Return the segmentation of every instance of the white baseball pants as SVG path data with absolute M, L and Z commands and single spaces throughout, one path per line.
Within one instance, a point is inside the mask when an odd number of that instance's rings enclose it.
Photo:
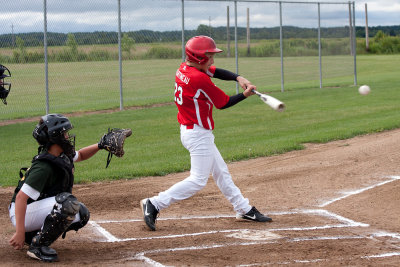
M 27 205 L 25 217 L 25 231 L 28 232 L 39 230 L 41 229 L 45 219 L 49 213 L 53 210 L 53 208 L 56 203 L 55 197 L 50 197 L 37 201 L 33 202 Z M 9 207 L 9 214 L 12 224 L 16 227 L 15 210 L 15 204 L 13 201 Z M 80 221 L 80 216 L 78 211 L 73 222 L 74 223 Z
M 227 166 L 214 142 L 214 136 L 211 130 L 207 130 L 195 124 L 193 129 L 186 129 L 186 126 L 181 126 L 180 132 L 182 145 L 190 152 L 191 160 L 191 165 L 190 176 L 172 186 L 167 190 L 149 199 L 159 211 L 168 207 L 175 202 L 189 198 L 202 189 L 207 183 L 208 179 L 211 173 L 220 190 L 232 205 L 235 211 L 240 214 L 244 214 L 251 210 L 248 199 L 243 197 L 239 188 L 233 182 Z

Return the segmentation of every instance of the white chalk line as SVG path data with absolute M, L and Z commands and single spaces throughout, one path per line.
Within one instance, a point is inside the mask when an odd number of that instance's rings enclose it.
M 101 234 L 106 238 L 107 242 L 118 242 L 119 239 L 117 238 L 108 231 L 102 227 L 94 221 L 89 221 L 89 225 L 90 224 Z
M 345 223 L 352 224 L 361 224 L 349 219 L 348 219 L 336 214 L 323 209 L 297 209 L 292 211 L 272 212 L 267 213 L 273 216 L 278 216 L 298 214 L 310 214 L 327 217 L 328 218 L 333 218 Z M 229 215 L 211 215 L 207 216 L 188 216 L 174 217 L 158 218 L 157 221 L 178 220 L 192 220 L 209 219 L 230 218 L 234 218 L 237 216 Z M 143 218 L 138 219 L 134 219 L 114 220 L 103 220 L 91 221 L 97 224 L 118 223 L 141 222 L 143 222 Z
M 340 197 L 330 200 L 318 206 L 321 207 L 325 207 L 335 202 L 346 198 L 353 195 L 359 194 L 363 192 L 383 185 L 400 179 L 400 176 L 387 176 L 384 178 L 390 178 L 390 180 L 384 181 L 380 183 L 366 187 L 364 188 L 349 192 L 343 192 L 344 195 Z
M 266 262 L 250 264 L 245 264 L 237 265 L 235 266 L 244 267 L 258 266 L 275 265 L 292 265 L 298 263 L 300 264 L 309 263 L 327 262 L 330 260 L 326 259 L 312 259 L 306 260 L 302 259 L 304 260 L 296 260 L 281 262 L 276 262 L 270 263 L 272 262 Z M 364 259 L 383 258 L 396 256 L 400 256 L 400 252 L 394 252 L 390 253 L 385 253 L 376 255 L 362 256 L 360 258 Z M 344 258 L 340 258 L 337 260 L 344 260 Z
M 360 223 L 328 211 L 321 209 L 316 209 L 312 210 L 305 210 L 285 212 L 268 213 L 272 215 L 302 214 L 314 214 L 336 219 L 342 223 L 340 224 L 329 225 L 310 227 L 296 227 L 269 229 L 269 231 L 299 231 L 323 229 L 351 227 L 368 227 L 368 224 Z M 208 234 L 225 233 L 241 231 L 249 229 L 237 229 L 212 231 L 197 233 L 177 235 L 158 236 L 154 237 L 132 238 L 119 239 L 100 226 L 101 223 L 113 223 L 136 222 L 142 221 L 142 219 L 128 219 L 126 220 L 112 220 L 90 221 L 91 225 L 106 238 L 106 242 L 118 242 L 138 240 L 173 238 Z M 132 259 L 141 260 L 154 266 L 165 266 L 143 255 L 150 253 L 158 253 L 178 251 L 207 249 L 214 248 L 232 246 L 255 245 L 261 244 L 276 243 L 276 241 L 271 241 L 263 242 L 259 242 L 235 243 L 207 246 L 191 247 L 154 250 L 142 252 L 135 255 Z M 392 180 L 386 181 L 354 191 L 345 193 L 344 196 L 330 200 L 318 207 L 324 207 L 330 204 L 353 195 L 359 194 L 363 192 L 396 180 L 400 180 L 400 176 L 386 176 Z M 285 240 L 288 242 L 298 242 L 322 240 L 358 239 L 368 238 L 364 236 L 330 236 L 326 237 L 316 237 L 296 238 Z M 231 218 L 235 216 L 228 215 L 218 215 L 216 216 L 190 216 L 163 218 L 157 220 L 181 220 Z M 386 257 L 399 256 L 400 252 L 391 252 L 377 255 L 361 256 L 361 258 L 381 258 Z M 400 240 L 400 234 L 396 233 L 380 232 L 371 234 L 371 236 L 380 237 L 386 236 Z M 323 259 L 315 259 L 313 260 L 295 260 L 292 262 L 288 262 L 288 264 L 295 262 L 302 263 L 324 261 Z M 242 265 L 245 266 L 252 266 L 250 265 Z
M 155 263 L 156 263 L 157 266 L 165 266 L 160 263 L 153 260 L 143 255 L 148 254 L 156 254 L 172 252 L 176 252 L 183 251 L 213 249 L 218 248 L 222 248 L 236 246 L 246 246 L 261 245 L 277 243 L 277 241 L 258 241 L 256 242 L 238 242 L 218 244 L 209 245 L 195 246 L 175 248 L 163 249 L 150 250 L 141 252 L 137 254 L 133 257 L 130 259 L 135 260 L 146 259 L 146 261 L 150 260 Z M 303 240 L 287 239 L 286 242 L 292 242 L 309 241 L 307 240 Z M 321 236 L 319 240 L 326 240 L 322 237 Z M 349 236 L 351 237 L 347 237 L 348 238 L 356 238 L 353 236 Z M 346 239 L 346 237 L 341 237 L 339 238 L 343 239 Z M 358 237 L 360 239 L 365 237 Z
M 153 260 L 143 255 L 148 254 L 156 254 L 182 251 L 201 250 L 209 249 L 222 248 L 236 246 L 249 246 L 271 244 L 277 243 L 278 242 L 273 240 L 271 241 L 243 242 L 238 242 L 218 244 L 197 246 L 182 247 L 178 248 L 160 249 L 144 251 L 136 254 L 134 257 L 126 259 L 124 260 L 142 260 L 155 266 L 165 266 L 160 263 Z M 364 239 L 367 237 L 359 236 L 331 236 L 327 237 L 321 236 L 322 237 L 297 238 L 285 239 L 285 242 L 303 242 L 312 241 L 335 240 L 343 240 L 360 239 Z M 386 257 L 399 256 L 400 252 L 390 252 L 385 254 L 360 256 L 360 258 L 381 258 Z M 294 260 L 291 262 L 280 262 L 280 264 L 303 263 L 310 263 L 322 261 L 329 261 L 326 259 L 314 259 L 310 260 Z M 266 264 L 279 264 L 274 261 L 274 263 L 262 263 L 262 265 Z M 237 265 L 240 266 L 255 266 L 253 265 L 249 265 Z M 260 263 L 254 265 L 260 265 Z
M 389 253 L 385 253 L 376 255 L 364 256 L 360 258 L 368 258 L 366 259 L 375 258 L 380 258 L 389 257 L 396 256 L 400 256 L 400 252 L 393 252 Z
M 195 215 L 197 216 L 182 216 L 170 217 L 158 218 L 157 221 L 178 220 L 183 220 L 202 219 L 211 219 L 230 218 L 234 218 L 237 216 L 231 215 L 205 215 L 201 216 Z M 139 218 L 141 219 L 134 219 L 114 220 L 98 220 L 95 222 L 99 224 L 106 223 L 119 223 L 138 222 L 142 222 L 144 218 Z M 289 215 L 298 213 L 300 212 L 294 211 L 285 211 L 281 212 L 273 212 L 267 213 L 270 215 Z
M 306 210 L 290 211 L 271 213 L 276 215 L 301 214 L 316 215 L 333 219 L 335 219 L 341 223 L 337 224 L 329 224 L 320 226 L 304 227 L 298 227 L 276 228 L 268 229 L 268 231 L 304 231 L 336 228 L 357 227 L 368 227 L 368 224 L 359 223 L 325 210 L 315 209 L 304 209 Z M 101 234 L 106 238 L 105 242 L 122 242 L 143 240 L 156 239 L 178 238 L 192 236 L 208 235 L 213 234 L 237 232 L 252 229 L 233 229 L 209 231 L 186 234 L 159 236 L 145 237 L 123 238 L 118 238 L 113 235 L 98 224 L 117 223 L 140 222 L 144 219 L 129 219 L 127 220 L 112 220 L 94 221 L 90 221 L 91 225 Z M 222 218 L 232 218 L 235 216 L 225 215 L 218 215 L 214 216 L 190 216 L 170 218 L 165 218 L 162 220 L 192 220 Z
M 380 232 L 373 233 L 372 236 L 377 237 L 390 237 L 395 239 L 399 239 L 400 241 L 400 234 L 398 233 L 392 233 L 384 231 L 380 231 Z
M 162 264 L 149 258 L 145 256 L 144 257 L 144 253 L 140 253 L 135 256 L 136 257 L 125 259 L 126 260 L 134 260 L 145 261 L 143 262 L 147 263 L 152 266 L 158 267 L 162 267 L 166 266 Z

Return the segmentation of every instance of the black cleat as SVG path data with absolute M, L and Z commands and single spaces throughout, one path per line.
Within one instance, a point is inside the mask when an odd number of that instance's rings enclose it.
M 49 247 L 45 246 L 36 246 L 31 244 L 27 252 L 28 256 L 34 259 L 35 259 L 46 262 L 51 262 L 58 261 L 58 259 L 57 252 L 53 249 Z
M 251 210 L 247 213 L 243 215 L 237 214 L 236 219 L 241 219 L 254 221 L 261 222 L 271 222 L 272 220 L 271 218 L 261 213 L 253 206 Z
M 157 216 L 159 212 L 151 202 L 151 201 L 147 198 L 140 201 L 140 205 L 143 213 L 144 219 L 144 221 L 149 228 L 150 230 L 154 231 L 156 230 L 155 225 L 157 217 Z

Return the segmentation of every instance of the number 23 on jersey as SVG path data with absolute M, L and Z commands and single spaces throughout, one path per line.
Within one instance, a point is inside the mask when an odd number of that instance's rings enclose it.
M 182 105 L 183 101 L 182 95 L 183 91 L 182 87 L 180 86 L 176 83 L 175 84 L 175 101 L 177 104 Z

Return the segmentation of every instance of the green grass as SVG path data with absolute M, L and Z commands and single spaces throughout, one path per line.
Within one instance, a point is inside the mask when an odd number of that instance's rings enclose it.
M 120 104 L 119 77 L 118 61 L 100 61 L 98 62 L 81 62 L 49 63 L 49 98 L 50 112 L 67 113 L 81 111 L 119 108 Z M 181 60 L 161 60 L 132 60 L 123 62 L 123 103 L 125 107 L 132 106 L 142 106 L 153 104 L 171 102 L 172 98 L 170 91 L 174 84 L 173 76 Z M 18 118 L 38 116 L 46 112 L 46 97 L 43 64 L 11 64 L 7 66 L 12 70 L 12 89 L 8 97 L 8 105 L 0 108 L 0 121 Z M 244 58 L 239 59 L 239 73 L 251 80 L 263 90 L 270 92 L 279 92 L 281 88 L 281 75 L 280 58 L 276 57 L 258 58 Z M 285 57 L 284 61 L 285 75 L 285 90 L 301 88 L 319 87 L 319 67 L 318 57 Z M 353 84 L 353 58 L 349 56 L 327 56 L 322 58 L 323 68 L 323 86 L 340 86 Z M 217 57 L 217 66 L 236 71 L 235 58 Z M 216 84 L 231 93 L 235 92 L 235 84 L 216 81 Z
M 325 82 L 332 87 L 320 88 L 314 82 L 303 82 L 300 75 L 298 83 L 293 82 L 293 87 L 283 93 L 279 92 L 280 88 L 270 93 L 287 104 L 287 110 L 281 113 L 275 112 L 254 96 L 227 110 L 215 110 L 214 114 L 216 123 L 215 135 L 217 145 L 226 161 L 233 161 L 270 155 L 303 148 L 302 143 L 314 142 L 318 143 L 347 138 L 362 134 L 377 132 L 400 127 L 400 81 L 397 64 L 400 56 L 358 56 L 358 83 L 371 85 L 371 93 L 365 96 L 359 95 L 356 86 L 344 86 L 342 82 L 352 80 L 352 76 L 326 78 Z M 72 132 L 77 135 L 77 148 L 96 143 L 108 127 L 132 128 L 134 134 L 126 140 L 124 158 L 113 158 L 109 168 L 105 169 L 107 152 L 101 151 L 89 160 L 77 163 L 75 174 L 77 183 L 118 179 L 127 179 L 151 175 L 161 175 L 188 170 L 190 166 L 189 153 L 181 146 L 175 105 L 165 106 L 85 116 L 71 117 L 74 128 Z M 36 152 L 37 146 L 31 132 L 37 123 L 31 122 L 4 126 L 0 126 L 0 138 L 2 147 L 0 151 L 0 186 L 13 186 L 17 183 L 19 167 L 30 166 L 30 161 Z M 244 75 L 255 81 L 261 91 L 270 91 L 270 87 L 265 85 L 271 77 L 260 75 L 257 66 L 251 66 L 249 58 L 248 68 L 243 70 Z M 234 88 L 234 83 L 217 81 L 219 85 L 225 88 Z M 171 75 L 165 81 L 173 78 L 174 67 Z M 231 62 L 221 62 L 227 66 Z

